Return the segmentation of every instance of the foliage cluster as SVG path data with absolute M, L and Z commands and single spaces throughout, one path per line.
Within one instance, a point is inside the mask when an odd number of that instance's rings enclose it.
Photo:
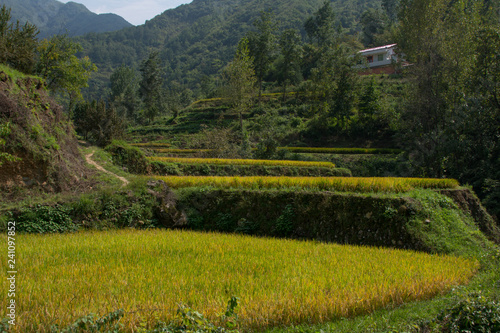
M 230 235 L 152 229 L 154 230 L 123 230 L 104 232 L 87 232 L 59 235 L 17 235 L 18 241 L 24 245 L 17 250 L 23 258 L 23 286 L 31 293 L 19 293 L 17 313 L 21 319 L 29 315 L 29 320 L 20 320 L 15 330 L 30 331 L 48 328 L 56 323 L 61 327 L 74 323 L 75 319 L 89 313 L 101 313 L 109 309 L 123 309 L 124 316 L 120 321 L 124 331 L 146 331 L 161 332 L 176 327 L 175 332 L 192 329 L 220 332 L 236 328 L 244 331 L 262 329 L 270 326 L 325 322 L 339 317 L 367 313 L 374 309 L 414 300 L 427 299 L 469 281 L 478 269 L 477 261 L 448 256 L 435 256 L 419 252 L 379 248 L 347 246 L 309 241 L 298 241 Z M 227 298 L 238 294 L 238 321 L 228 320 Z M 180 301 L 199 310 L 213 325 L 187 307 L 180 315 L 175 313 Z M 94 316 L 78 321 L 90 329 L 99 324 Z M 5 306 L 7 299 L 1 298 L 0 306 Z M 7 261 L 3 259 L 0 267 L 4 270 Z M 4 287 L 9 282 L 4 279 L 0 284 Z M 159 321 L 173 324 L 158 325 Z
M 101 147 L 109 145 L 112 141 L 123 137 L 125 129 L 125 125 L 123 121 L 118 115 L 116 111 L 113 107 L 107 107 L 102 99 L 100 102 L 93 101 L 89 103 L 86 102 L 78 104 L 73 111 L 73 121 L 75 126 L 75 130 L 83 135 L 83 138 Z
M 498 206 L 499 152 L 498 142 L 500 114 L 499 96 L 500 90 L 500 72 L 498 64 L 500 45 L 500 32 L 498 28 L 498 3 L 489 2 L 459 1 L 455 2 L 419 0 L 406 0 L 401 2 L 397 37 L 398 46 L 407 56 L 407 60 L 413 64 L 409 69 L 408 76 L 411 82 L 401 117 L 400 136 L 411 157 L 412 162 L 421 174 L 434 177 L 452 177 L 472 185 L 492 213 L 497 214 Z
M 70 211 L 68 207 L 58 205 L 53 207 L 49 206 L 36 205 L 35 207 L 29 208 L 24 208 L 12 215 L 12 221 L 15 222 L 16 230 L 20 232 L 33 233 L 62 233 L 75 231 L 78 229 L 77 225 L 73 222 L 70 215 Z
M 81 162 L 81 157 L 77 147 L 77 141 L 71 124 L 60 106 L 56 104 L 46 91 L 44 81 L 37 77 L 26 75 L 4 65 L 0 65 L 2 72 L 0 80 L 1 90 L 0 96 L 2 105 L 0 109 L 0 120 L 2 152 L 11 155 L 10 161 L 4 159 L 1 168 L 0 178 L 3 185 L 10 184 L 15 187 L 26 183 L 36 185 L 42 185 L 54 190 L 65 189 L 79 180 L 74 176 L 80 177 L 87 173 Z M 18 180 L 23 179 L 23 183 Z
M 484 296 L 479 292 L 469 294 L 457 299 L 457 303 L 445 310 L 438 316 L 437 321 L 441 331 L 445 333 L 470 331 L 468 332 L 479 332 L 492 333 L 500 330 L 500 305 L 496 301 Z
M 91 73 L 98 69 L 87 57 L 77 58 L 75 54 L 81 50 L 81 46 L 69 39 L 68 35 L 57 35 L 48 40 L 39 41 L 36 37 L 39 31 L 36 26 L 27 22 L 23 27 L 18 20 L 15 25 L 10 23 L 11 15 L 10 10 L 3 4 L 0 10 L 0 63 L 8 65 L 26 74 L 39 76 L 46 81 L 47 86 L 55 93 L 64 94 L 69 103 L 70 109 L 74 105 L 75 101 L 82 98 L 81 89 L 86 86 Z
M 54 204 L 47 203 L 13 209 L 3 214 L 3 219 L 15 222 L 19 232 L 46 234 L 44 233 L 62 233 L 90 229 L 102 230 L 128 227 L 141 228 L 148 228 L 161 226 L 165 223 L 161 213 L 161 203 L 159 191 L 164 191 L 154 187 L 148 186 L 141 180 L 135 180 L 131 187 L 118 189 L 100 189 L 60 203 Z
M 120 166 L 126 167 L 129 172 L 133 173 L 142 174 L 148 174 L 151 170 L 151 163 L 140 149 L 136 147 L 128 145 L 128 144 L 122 141 L 113 141 L 110 145 L 106 146 L 105 150 L 111 154 L 114 163 Z
M 10 122 L 5 122 L 7 123 L 0 123 L 0 146 L 2 150 L 4 150 L 4 147 L 6 143 L 4 137 L 8 136 L 11 133 Z M 0 151 L 0 166 L 6 161 L 16 161 L 16 157 L 6 152 L 5 151 Z

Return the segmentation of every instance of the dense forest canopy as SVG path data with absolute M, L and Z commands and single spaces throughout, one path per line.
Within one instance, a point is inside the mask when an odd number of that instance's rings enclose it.
M 103 34 L 89 34 L 77 40 L 84 48 L 83 55 L 88 55 L 99 68 L 101 74 L 90 84 L 94 86 L 88 93 L 95 98 L 102 89 L 113 70 L 123 64 L 138 69 L 141 61 L 147 58 L 150 51 L 158 51 L 165 67 L 166 82 L 175 81 L 193 90 L 197 90 L 203 77 L 216 75 L 232 58 L 239 40 L 249 32 L 256 29 L 253 24 L 259 17 L 261 12 L 266 11 L 273 13 L 278 24 L 278 31 L 292 28 L 298 31 L 305 39 L 304 21 L 322 5 L 323 0 L 300 0 L 284 1 L 268 0 L 264 1 L 250 0 L 195 0 L 189 4 L 182 5 L 177 8 L 169 10 L 140 26 Z M 369 9 L 381 9 L 381 1 L 357 1 L 337 0 L 330 2 L 338 23 L 347 34 L 353 36 L 361 29 L 360 22 L 362 13 Z

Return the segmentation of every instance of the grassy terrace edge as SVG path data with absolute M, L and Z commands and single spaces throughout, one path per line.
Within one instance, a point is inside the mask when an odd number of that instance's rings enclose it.
M 230 159 L 208 158 L 189 158 L 167 157 L 149 157 L 149 160 L 170 163 L 202 164 L 232 165 L 254 165 L 277 166 L 307 167 L 316 167 L 335 168 L 335 164 L 328 162 L 295 161 L 283 160 L 270 160 L 248 159 Z

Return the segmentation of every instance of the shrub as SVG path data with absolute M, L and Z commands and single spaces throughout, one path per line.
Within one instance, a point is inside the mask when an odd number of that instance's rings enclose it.
M 59 233 L 71 231 L 75 231 L 79 228 L 73 223 L 69 214 L 70 212 L 70 208 L 58 205 L 54 206 L 47 206 L 37 205 L 34 207 L 26 208 L 17 213 L 13 213 L 13 219 L 19 232 L 38 233 Z
M 138 147 L 133 147 L 124 142 L 120 141 L 114 141 L 104 149 L 111 154 L 113 158 L 113 162 L 118 165 L 127 167 L 130 172 L 134 173 L 145 174 L 150 173 L 151 169 L 150 161 L 146 157 L 142 151 Z
M 460 332 L 480 332 L 485 333 L 500 332 L 500 304 L 483 296 L 480 292 L 467 294 L 463 299 L 459 300 L 456 304 L 445 310 L 438 316 L 438 320 L 441 324 L 441 332 L 445 333 Z

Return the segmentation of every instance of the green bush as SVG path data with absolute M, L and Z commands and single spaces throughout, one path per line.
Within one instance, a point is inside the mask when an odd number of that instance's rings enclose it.
M 35 207 L 25 208 L 18 212 L 13 214 L 12 217 L 16 225 L 17 231 L 31 233 L 56 233 L 69 232 L 78 230 L 77 225 L 73 223 L 70 214 L 71 209 L 68 207 L 58 205 L 54 206 L 48 206 L 36 205 Z
M 293 210 L 293 206 L 289 204 L 285 208 L 282 213 L 278 218 L 276 221 L 276 224 L 274 232 L 279 236 L 282 237 L 289 237 L 292 233 L 295 227 L 294 224 L 294 220 L 295 214 Z
M 104 149 L 112 155 L 113 161 L 117 165 L 126 167 L 129 172 L 139 174 L 148 174 L 151 170 L 151 166 L 150 162 L 139 148 L 131 146 L 125 142 L 119 141 L 114 141 Z
M 98 318 L 93 314 L 88 315 L 80 318 L 72 324 L 67 327 L 63 329 L 59 329 L 57 325 L 52 326 L 51 333 L 95 333 L 99 332 L 114 333 L 118 333 L 122 331 L 123 325 L 117 322 L 124 316 L 124 310 L 121 309 L 110 313 L 105 316 Z
M 480 292 L 476 292 L 470 294 L 459 300 L 456 304 L 445 310 L 437 317 L 441 327 L 440 331 L 444 333 L 465 332 L 476 332 L 487 333 L 500 332 L 500 304 L 483 296 Z

